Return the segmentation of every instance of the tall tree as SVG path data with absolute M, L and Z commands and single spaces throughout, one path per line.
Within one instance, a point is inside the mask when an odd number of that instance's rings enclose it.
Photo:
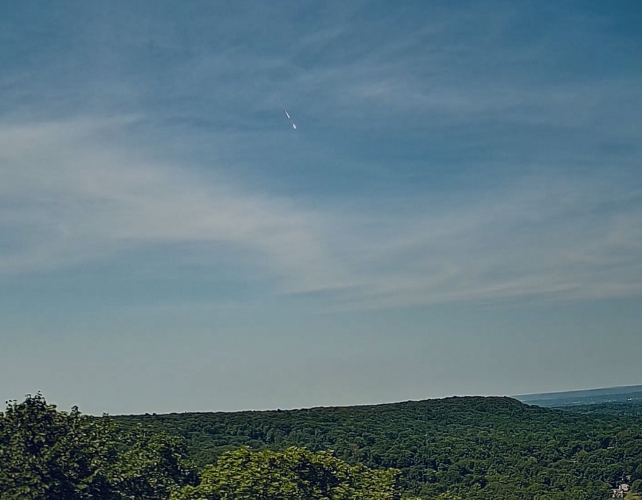
M 185 448 L 181 438 L 167 436 L 161 433 L 149 433 L 136 428 L 123 432 L 106 416 L 98 418 L 81 415 L 77 407 L 73 407 L 70 412 L 58 411 L 55 405 L 48 404 L 41 394 L 35 394 L 21 403 L 9 402 L 5 412 L 0 414 L 0 499 L 5 500 L 161 500 L 169 498 L 170 493 L 197 480 L 195 471 L 184 458 Z
M 0 414 L 0 498 L 9 500 L 101 499 L 117 498 L 110 485 L 114 469 L 118 459 L 113 437 L 115 433 L 113 425 L 107 418 L 96 419 L 81 415 L 76 406 L 69 412 L 58 412 L 55 405 L 48 404 L 41 394 L 27 397 L 23 403 L 8 402 L 6 411 Z

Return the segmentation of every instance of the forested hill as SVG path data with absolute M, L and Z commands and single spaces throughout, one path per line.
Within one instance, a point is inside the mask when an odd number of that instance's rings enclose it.
M 625 480 L 642 486 L 642 458 L 642 418 L 634 415 L 584 414 L 529 406 L 510 398 L 465 397 L 367 406 L 315 408 L 301 410 L 123 416 L 114 417 L 123 426 L 139 425 L 186 437 L 192 458 L 200 465 L 214 462 L 223 451 L 247 445 L 253 448 L 267 447 L 281 449 L 290 446 L 304 446 L 313 451 L 331 449 L 341 458 L 373 467 L 394 467 L 402 470 L 404 490 L 430 499 L 447 490 L 471 499 L 510 498 L 529 499 L 583 498 L 597 500 L 610 497 L 610 489 Z

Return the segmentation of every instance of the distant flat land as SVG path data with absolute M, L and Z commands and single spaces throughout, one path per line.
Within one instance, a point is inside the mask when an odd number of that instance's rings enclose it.
M 583 390 L 562 392 L 534 394 L 515 396 L 515 399 L 527 404 L 545 407 L 558 408 L 572 406 L 583 406 L 620 403 L 637 404 L 642 404 L 642 385 L 635 385 L 633 386 L 628 386 Z

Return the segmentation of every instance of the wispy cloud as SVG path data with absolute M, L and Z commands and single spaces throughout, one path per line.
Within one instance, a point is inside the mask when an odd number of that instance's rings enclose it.
M 315 228 L 324 222 L 318 215 L 295 209 L 286 201 L 255 194 L 248 194 L 223 182 L 204 184 L 175 166 L 149 162 L 136 153 L 99 143 L 97 138 L 107 130 L 123 124 L 117 120 L 109 121 L 80 120 L 76 121 L 13 126 L 5 125 L 0 128 L 0 159 L 3 181 L 0 191 L 4 207 L 2 219 L 3 226 L 21 232 L 23 248 L 3 253 L 0 265 L 2 272 L 25 272 L 64 265 L 74 265 L 133 247 L 181 242 L 205 242 L 226 244 L 260 252 L 267 265 L 293 286 L 321 287 L 328 280 L 336 281 L 336 269 L 317 239 Z
M 490 9 L 481 3 L 464 10 L 432 8 L 417 17 L 402 9 L 375 16 L 376 2 L 354 2 L 341 9 L 260 8 L 248 18 L 246 5 L 228 10 L 218 38 L 203 19 L 219 19 L 215 9 L 184 25 L 160 12 L 135 22 L 92 4 L 84 11 L 81 31 L 56 30 L 56 43 L 68 46 L 74 57 L 57 58 L 47 45 L 34 52 L 39 71 L 5 55 L 16 66 L 0 77 L 0 110 L 5 118 L 0 124 L 0 274 L 34 272 L 122 255 L 133 248 L 200 243 L 218 250 L 196 257 L 207 266 L 224 252 L 232 258 L 243 256 L 249 277 L 258 271 L 275 280 L 278 293 L 328 292 L 316 296 L 332 307 L 393 307 L 449 301 L 473 301 L 539 297 L 577 299 L 641 294 L 641 194 L 631 169 L 639 160 L 639 117 L 642 112 L 639 76 L 597 54 L 611 70 L 603 74 L 586 64 L 580 77 L 564 66 L 597 40 L 608 39 L 612 54 L 627 41 L 605 36 L 600 17 L 585 13 L 577 21 L 594 35 L 575 34 L 575 44 L 558 44 L 563 24 L 549 23 L 542 32 L 516 33 L 524 14 L 519 6 Z M 316 182 L 322 176 L 343 176 L 329 184 L 336 193 L 354 170 L 365 173 L 362 181 L 392 179 L 402 185 L 403 202 L 381 189 L 362 194 L 357 178 L 341 197 L 324 196 Z M 272 127 L 281 119 L 277 90 L 303 115 L 299 137 L 277 135 Z M 448 187 L 442 194 L 426 172 L 440 169 Z M 295 178 L 309 190 L 302 194 L 282 187 Z M 457 175 L 444 174 L 440 158 L 456 164 Z M 266 171 L 249 182 L 241 172 Z M 289 22 L 300 15 L 309 17 L 307 23 Z M 121 117 L 128 107 L 138 114 Z M 24 34 L 10 41 L 24 43 Z M 284 24 L 265 23 L 266 17 Z M 560 15 L 576 15 L 564 8 Z
M 77 405 L 79 393 L 96 398 L 95 411 L 283 407 L 317 404 L 368 402 L 474 392 L 512 394 L 570 388 L 573 384 L 626 385 L 635 374 L 642 294 L 642 110 L 640 8 L 629 3 L 471 1 L 465 4 L 363 0 L 311 2 L 152 2 L 84 2 L 3 2 L 0 20 L 0 335 L 0 388 L 11 398 L 40 387 Z M 299 126 L 294 132 L 281 110 L 278 95 Z
M 459 200 L 455 208 L 447 205 L 424 206 L 422 211 L 400 227 L 391 225 L 372 244 L 363 246 L 360 257 L 373 265 L 377 272 L 370 271 L 371 280 L 365 294 L 370 305 L 404 305 L 466 300 L 491 302 L 506 299 L 570 300 L 639 295 L 642 291 L 642 191 L 611 183 L 605 178 L 585 179 L 553 175 L 546 178 L 528 178 L 507 183 L 500 188 L 481 194 L 468 195 L 470 200 Z
M 254 192 L 216 176 L 205 177 L 170 162 L 157 162 L 151 154 L 115 143 L 106 137 L 130 125 L 135 118 L 105 120 L 91 119 L 33 124 L 4 124 L 0 127 L 1 203 L 0 225 L 6 237 L 0 255 L 0 273 L 26 273 L 107 258 L 133 248 L 200 243 L 226 247 L 228 256 L 242 250 L 255 256 L 247 263 L 247 273 L 259 272 L 276 279 L 276 293 L 328 292 L 321 297 L 326 306 L 346 308 L 398 307 L 450 301 L 499 301 L 509 299 L 580 299 L 638 295 L 642 292 L 642 192 L 626 179 L 605 175 L 576 176 L 553 171 L 512 178 L 497 186 L 472 192 L 454 192 L 443 198 L 417 197 L 406 201 L 403 214 L 389 200 L 374 214 L 359 206 L 309 209 L 292 199 Z M 219 254 L 199 255 L 200 265 L 210 266 Z M 177 264 L 168 255 L 167 266 Z

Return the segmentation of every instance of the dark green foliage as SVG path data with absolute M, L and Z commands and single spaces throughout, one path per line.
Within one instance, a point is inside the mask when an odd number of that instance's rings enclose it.
M 328 452 L 313 453 L 301 448 L 289 448 L 281 452 L 266 450 L 252 452 L 248 447 L 243 447 L 235 451 L 224 453 L 218 460 L 216 466 L 207 467 L 203 473 L 201 485 L 194 487 L 188 486 L 171 498 L 175 500 L 327 500 L 397 500 L 399 496 L 395 487 L 397 472 L 393 470 L 371 470 L 359 464 L 352 466 L 338 459 Z
M 610 488 L 629 477 L 631 482 L 642 478 L 642 444 L 641 419 L 633 415 L 583 414 L 528 406 L 509 398 L 451 398 L 447 399 L 373 406 L 262 412 L 202 413 L 116 417 L 116 422 L 125 427 L 139 425 L 179 435 L 187 439 L 191 457 L 201 465 L 214 463 L 223 452 L 245 446 L 252 448 L 282 450 L 292 446 L 305 447 L 312 451 L 333 450 L 338 458 L 352 464 L 360 463 L 375 469 L 397 468 L 401 470 L 400 484 L 405 493 L 432 499 L 443 493 L 468 499 L 578 499 L 597 500 L 610 497 Z
M 70 412 L 59 412 L 54 405 L 50 405 L 38 394 L 21 403 L 9 402 L 6 411 L 0 414 L 0 499 L 5 500 L 82 500 L 86 499 L 111 500 L 159 500 L 168 498 L 171 491 L 196 480 L 195 474 L 184 461 L 185 448 L 181 438 L 149 433 L 136 428 L 123 433 L 108 417 L 96 418 L 81 415 L 75 406 Z
M 148 430 L 139 425 L 123 430 L 115 426 L 109 417 L 93 418 L 81 415 L 76 407 L 70 413 L 58 411 L 39 394 L 27 397 L 23 403 L 9 402 L 5 413 L 0 414 L 0 500 L 166 500 L 170 498 L 177 500 L 261 500 L 399 500 L 396 470 L 372 470 L 360 464 L 349 465 L 328 452 L 313 453 L 301 448 L 290 448 L 282 452 L 265 451 L 252 452 L 246 447 L 222 455 L 215 466 L 206 467 L 200 478 L 184 459 L 186 448 L 182 438 Z
M 558 409 L 570 411 L 577 413 L 610 415 L 625 416 L 635 416 L 642 417 L 642 400 L 631 400 L 633 401 L 621 402 L 614 402 L 586 405 L 580 405 L 560 407 Z
M 119 492 L 126 498 L 141 500 L 153 500 L 169 498 L 170 494 L 181 486 L 195 484 L 199 481 L 196 469 L 186 460 L 187 450 L 184 439 L 177 436 L 170 436 L 161 432 L 150 432 L 137 427 L 120 436 L 120 447 L 117 466 L 118 477 L 115 483 Z
M 509 398 L 460 398 L 371 406 L 288 411 L 163 415 L 95 418 L 81 415 L 75 407 L 69 412 L 59 412 L 39 394 L 20 403 L 10 402 L 5 413 L 0 413 L 0 499 L 196 500 L 274 499 L 293 500 L 308 498 L 389 500 L 398 497 L 398 491 L 428 499 L 597 500 L 611 498 L 611 488 L 626 480 L 637 493 L 642 487 L 642 418 L 628 407 L 624 412 L 606 404 L 601 411 L 593 404 L 588 414 L 527 406 Z M 203 467 L 200 479 L 185 458 L 188 453 Z
M 0 495 L 3 500 L 16 499 L 57 499 L 112 498 L 109 485 L 117 459 L 112 437 L 115 431 L 112 425 L 104 419 L 92 419 L 81 415 L 75 407 L 68 413 L 57 411 L 53 405 L 48 405 L 40 394 L 33 397 L 28 397 L 24 403 L 9 402 L 5 414 L 0 414 Z

